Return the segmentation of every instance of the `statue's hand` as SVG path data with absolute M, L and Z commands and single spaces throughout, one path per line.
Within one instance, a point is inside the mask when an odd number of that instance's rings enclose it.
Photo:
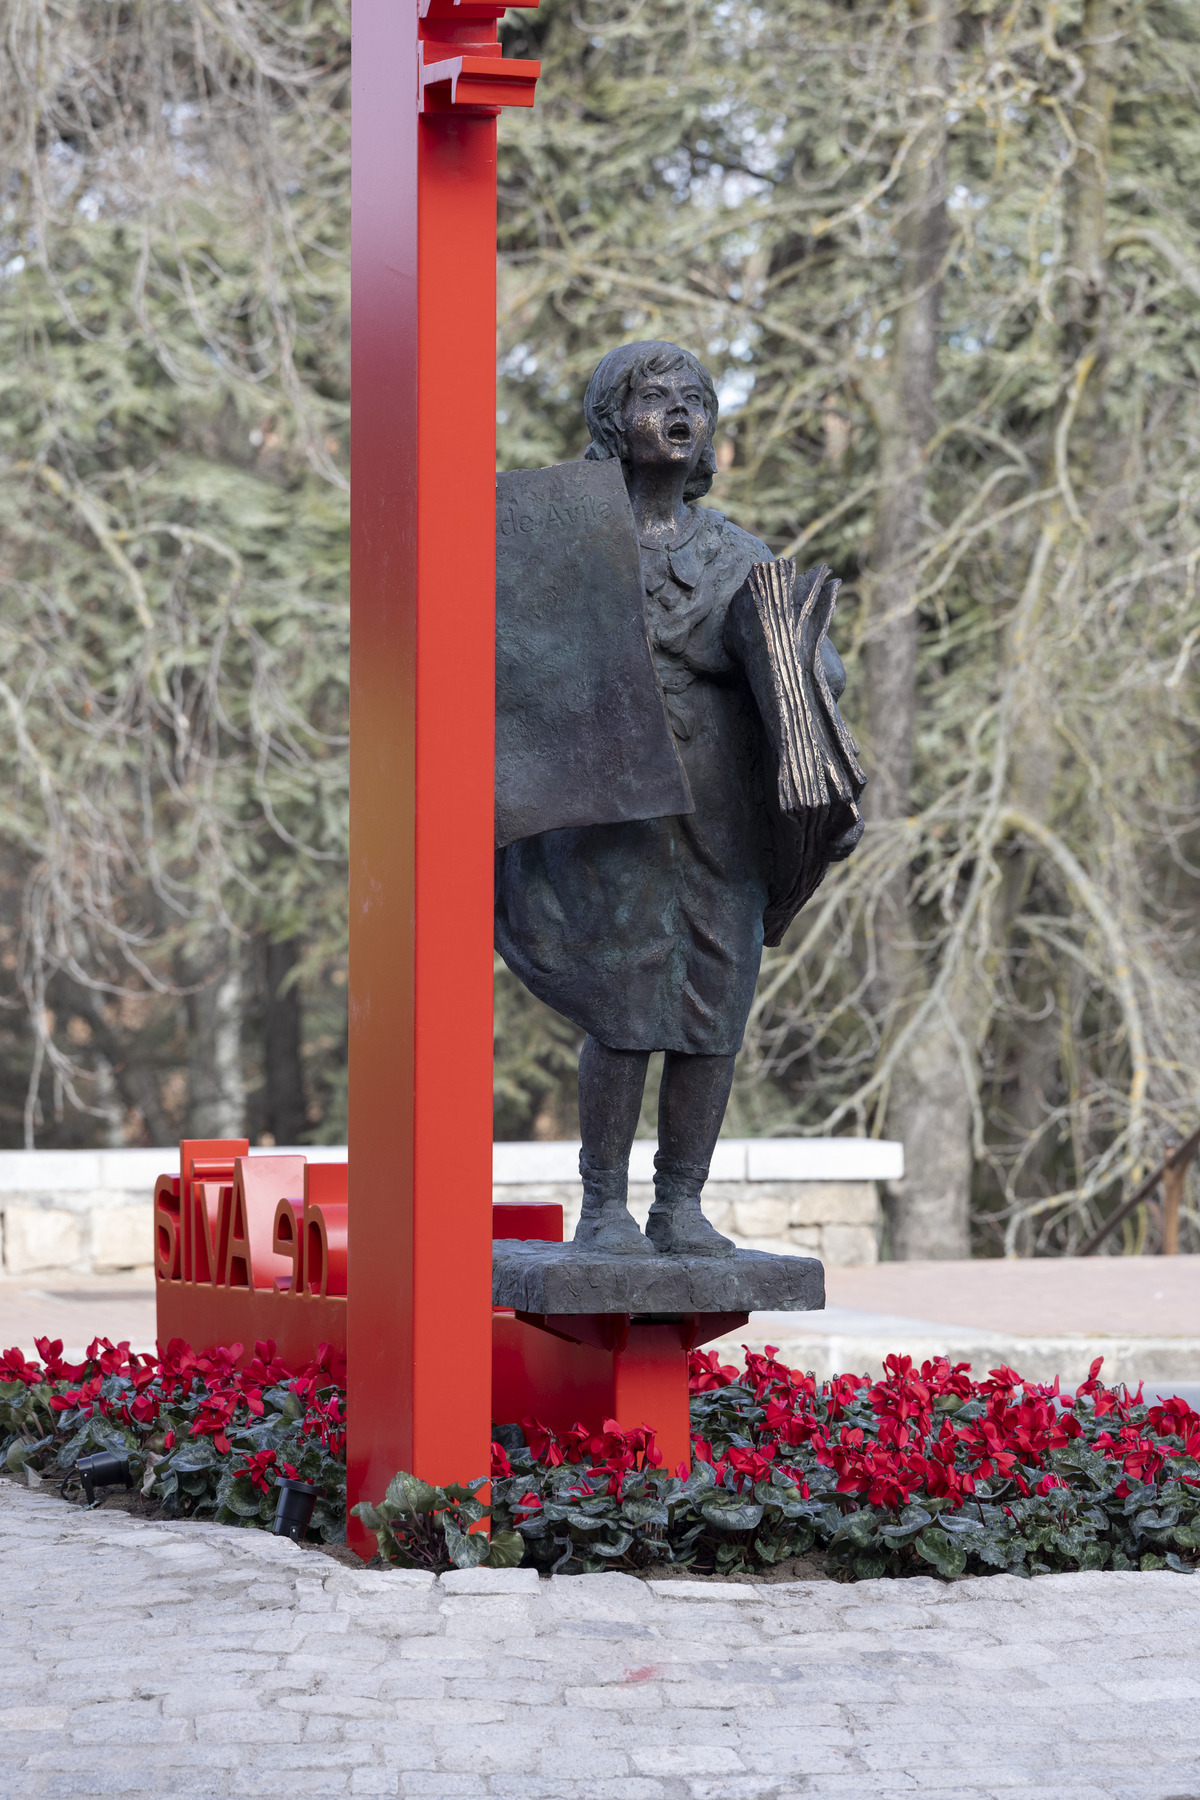
M 820 655 L 825 675 L 834 701 L 839 701 L 846 688 L 846 672 L 842 660 L 833 645 L 826 637 L 820 643 Z

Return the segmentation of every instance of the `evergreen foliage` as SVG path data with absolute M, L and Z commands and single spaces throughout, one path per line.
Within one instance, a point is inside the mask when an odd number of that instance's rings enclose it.
M 600 350 L 624 338 L 674 337 L 707 357 L 726 406 L 712 503 L 786 553 L 829 562 L 846 579 L 835 635 L 850 672 L 847 700 L 872 778 L 869 834 L 765 963 L 729 1119 L 734 1131 L 887 1132 L 905 1138 L 915 1176 L 893 1200 L 892 1247 L 906 1254 L 965 1253 L 967 1189 L 973 1180 L 978 1243 L 1032 1250 L 1077 1245 L 1127 1178 L 1194 1119 L 1199 1016 L 1194 951 L 1196 520 L 1197 126 L 1200 25 L 1186 5 L 1010 0 L 773 4 L 550 4 L 505 23 L 509 49 L 544 59 L 539 107 L 505 127 L 501 158 L 501 449 L 511 465 L 579 455 L 583 441 L 578 396 Z M 1145 1241 L 1144 1214 L 1125 1244 Z
M 71 1142 L 103 1122 L 111 1140 L 169 1141 L 182 1127 L 240 1131 L 245 1061 L 254 1080 L 254 1047 L 245 1029 L 256 944 L 304 936 L 311 1038 L 329 1038 L 312 1109 L 334 1138 L 345 1130 L 335 1099 L 344 987 L 348 589 L 348 21 L 338 5 L 70 4 L 36 1 L 10 10 L 0 125 L 0 515 L 4 592 L 0 621 L 2 840 L 9 898 L 4 962 L 33 1031 L 22 1135 Z M 208 1064 L 225 1083 L 203 1118 L 179 1066 Z M 6 1136 L 21 1140 L 9 1073 Z
M 1195 956 L 1196 504 L 1200 22 L 1183 0 L 655 0 L 549 0 L 502 23 L 507 52 L 542 59 L 538 106 L 501 121 L 499 458 L 517 468 L 580 455 L 583 385 L 603 349 L 634 336 L 675 337 L 708 360 L 724 399 L 713 503 L 785 553 L 829 561 L 846 579 L 836 633 L 871 785 L 868 835 L 766 960 L 729 1121 L 735 1132 L 884 1132 L 905 1137 L 915 1175 L 892 1199 L 892 1248 L 907 1254 L 962 1253 L 972 1193 L 976 1245 L 1025 1251 L 1076 1246 L 1168 1137 L 1195 1124 L 1200 1005 Z M 348 24 L 339 1 L 14 0 L 0 56 L 0 678 L 6 715 L 0 843 L 5 1137 L 162 1136 L 197 1118 L 266 1120 L 255 1019 L 282 999 L 262 972 L 264 944 L 292 944 L 304 1011 L 310 1132 L 331 1139 L 343 1129 L 348 143 Z M 570 1134 L 576 1035 L 498 971 L 496 1127 L 503 1136 Z M 1128 1224 L 1124 1248 L 1147 1242 L 1146 1213 Z

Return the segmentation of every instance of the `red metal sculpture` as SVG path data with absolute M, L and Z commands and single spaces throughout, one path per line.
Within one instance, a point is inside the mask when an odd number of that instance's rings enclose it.
M 200 1347 L 241 1342 L 251 1356 L 256 1339 L 274 1339 L 283 1361 L 300 1369 L 312 1360 L 322 1342 L 345 1354 L 347 1335 L 347 1165 L 313 1164 L 300 1155 L 250 1155 L 247 1140 L 185 1141 L 180 1145 L 180 1176 L 162 1175 L 155 1186 L 154 1215 L 158 1337 L 164 1343 L 177 1336 Z
M 247 1140 L 184 1141 L 180 1145 L 180 1176 L 161 1175 L 154 1196 L 158 1329 L 162 1343 L 178 1336 L 200 1347 L 241 1343 L 247 1361 L 257 1340 L 274 1339 L 281 1360 L 299 1370 L 313 1360 L 323 1343 L 344 1355 L 347 1347 L 347 1164 L 312 1163 L 302 1155 L 250 1154 Z M 687 1349 L 744 1320 L 745 1314 L 690 1316 L 667 1325 L 641 1323 L 626 1314 L 543 1316 L 493 1308 L 491 1346 L 481 1386 L 489 1421 L 518 1422 L 531 1415 L 560 1433 L 580 1421 L 597 1431 L 609 1417 L 628 1428 L 651 1423 L 668 1468 L 689 1456 Z M 509 1240 L 562 1242 L 563 1210 L 559 1204 L 496 1204 L 491 1215 L 491 1236 Z M 459 1323 L 453 1317 L 443 1322 L 440 1342 L 449 1343 Z
M 501 106 L 531 104 L 538 65 L 502 60 L 495 29 L 503 4 L 430 0 L 418 18 L 416 0 L 356 0 L 353 22 L 353 410 L 349 1136 L 353 1158 L 354 1253 L 350 1273 L 348 1499 L 377 1498 L 400 1467 L 441 1485 L 487 1469 L 490 1441 L 492 932 L 493 848 L 496 183 L 496 119 Z M 372 1547 L 352 1517 L 351 1541 L 366 1554 Z

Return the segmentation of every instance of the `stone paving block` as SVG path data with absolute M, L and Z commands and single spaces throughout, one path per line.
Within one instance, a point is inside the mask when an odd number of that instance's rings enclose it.
M 446 1683 L 446 1698 L 455 1701 L 471 1700 L 482 1703 L 493 1703 L 502 1707 L 519 1706 L 525 1711 L 534 1706 L 543 1707 L 562 1696 L 562 1684 L 543 1675 L 534 1680 L 449 1677 Z
M 623 1751 L 614 1748 L 604 1749 L 588 1744 L 574 1747 L 560 1744 L 552 1747 L 542 1746 L 538 1752 L 538 1765 L 541 1775 L 548 1779 L 583 1781 L 627 1776 L 630 1771 L 628 1758 Z
M 386 1614 L 373 1609 L 365 1612 L 354 1606 L 346 1606 L 347 1616 L 354 1620 L 353 1631 L 347 1634 L 347 1649 L 349 1650 L 351 1637 L 357 1637 L 360 1631 L 370 1631 L 385 1645 L 385 1654 L 393 1655 L 396 1642 L 403 1639 L 441 1635 L 444 1629 L 444 1621 L 435 1613 L 421 1611 L 411 1614 Z
M 750 1604 L 761 1608 L 765 1604 L 761 1597 L 763 1590 L 758 1584 L 726 1582 L 707 1580 L 674 1579 L 661 1581 L 648 1581 L 646 1585 L 655 1599 L 675 1602 L 700 1600 L 708 1604 Z
M 536 1595 L 542 1584 L 538 1571 L 531 1569 L 490 1569 L 480 1568 L 449 1571 L 438 1578 L 438 1591 L 443 1595 L 489 1596 Z
M 573 1778 L 562 1774 L 524 1776 L 518 1777 L 495 1774 L 490 1779 L 489 1794 L 517 1800 L 605 1800 L 609 1797 L 624 1800 L 626 1796 L 640 1794 L 646 1785 L 642 1779 L 630 1776 Z M 662 1784 L 654 1783 L 654 1794 L 663 1794 Z
M 1200 1699 L 1200 1680 L 1181 1672 L 1176 1674 L 1148 1674 L 1144 1677 L 1114 1679 L 1102 1668 L 1097 1673 L 1101 1688 L 1123 1702 L 1139 1705 L 1149 1701 L 1194 1702 Z
M 479 1646 L 463 1638 L 455 1638 L 422 1636 L 400 1642 L 399 1653 L 402 1660 L 422 1663 L 477 1664 L 479 1674 L 487 1671 L 488 1661 Z
M 206 1740 L 238 1744 L 253 1744 L 262 1740 L 282 1745 L 300 1741 L 300 1724 L 293 1715 L 282 1713 L 275 1705 L 254 1711 L 244 1703 L 255 1700 L 253 1694 L 245 1694 L 238 1708 L 223 1712 L 216 1711 L 203 1715 L 203 1735 Z
M 412 1796 L 416 1800 L 487 1800 L 491 1789 L 485 1780 L 477 1776 L 435 1771 L 411 1771 L 402 1776 L 400 1791 L 406 1798 Z
M 310 1642 L 306 1648 L 288 1654 L 285 1666 L 294 1673 L 326 1674 L 330 1679 L 356 1681 L 369 1679 L 385 1667 L 394 1653 L 394 1647 L 374 1634 L 374 1621 L 355 1621 L 353 1628 L 344 1638 L 338 1637 L 335 1658 L 319 1650 Z
M 688 1776 L 702 1774 L 742 1773 L 747 1765 L 735 1750 L 721 1747 L 690 1744 L 671 1746 L 634 1743 L 629 1748 L 630 1759 L 636 1771 L 644 1774 Z
M 342 1723 L 342 1741 L 349 1743 L 367 1744 L 377 1749 L 381 1762 L 390 1767 L 433 1767 L 437 1761 L 431 1733 L 418 1713 L 410 1714 L 398 1713 L 387 1720 L 347 1720 Z
M 605 1686 L 569 1687 L 563 1692 L 566 1705 L 634 1713 L 662 1709 L 663 1699 L 657 1684 L 648 1683 L 630 1684 L 623 1683 Z
M 620 1678 L 628 1667 L 642 1663 L 650 1656 L 661 1658 L 663 1648 L 651 1632 L 636 1638 L 601 1638 L 557 1632 L 514 1642 L 502 1642 L 491 1647 L 488 1668 L 497 1675 L 532 1678 L 535 1670 L 544 1678 L 552 1678 L 562 1683 L 587 1683 L 599 1677 Z
M 665 1800 L 667 1791 L 662 1782 L 650 1778 L 626 1777 L 617 1779 L 607 1778 L 582 1780 L 578 1783 L 572 1800 Z M 516 1799 L 516 1790 L 508 1788 L 499 1789 L 493 1780 L 493 1788 L 498 1793 L 512 1793 Z
M 333 1796 L 345 1794 L 349 1787 L 349 1771 L 280 1769 L 276 1770 L 241 1767 L 232 1774 L 226 1794 L 247 1800 L 265 1800 L 269 1796 L 291 1796 L 296 1795 Z
M 341 1692 L 316 1691 L 302 1693 L 280 1694 L 275 1703 L 280 1712 L 292 1715 L 324 1714 L 341 1719 L 390 1717 L 393 1710 L 388 1702 L 364 1696 Z
M 504 1720 L 486 1725 L 446 1725 L 435 1727 L 433 1734 L 440 1766 L 448 1771 L 483 1775 L 512 1769 L 516 1767 L 527 1768 L 534 1763 L 542 1748 L 538 1733 L 519 1723 Z
M 412 1663 L 398 1663 L 392 1659 L 385 1667 L 378 1692 L 378 1697 L 394 1701 L 403 1700 L 426 1700 L 442 1698 L 446 1693 L 450 1679 L 457 1679 L 459 1664 L 452 1665 L 452 1676 Z
M 610 1571 L 541 1582 L 540 1595 L 546 1608 L 564 1616 L 595 1618 L 638 1617 L 653 1609 L 655 1594 L 652 1585 L 635 1576 L 616 1571 Z
M 376 1767 L 361 1767 L 352 1773 L 350 1791 L 354 1795 L 390 1796 L 399 1794 L 399 1775 L 397 1771 Z
M 47 1775 L 38 1792 L 52 1800 L 58 1800 L 76 1796 L 88 1797 L 92 1796 L 148 1793 L 157 1795 L 158 1781 L 153 1770 L 135 1770 L 125 1766 L 110 1767 L 96 1766 L 85 1773 L 54 1773 Z
M 399 1568 L 373 1569 L 339 1566 L 326 1579 L 326 1587 L 335 1592 L 354 1592 L 361 1595 L 382 1594 L 404 1597 L 404 1604 L 409 1604 L 416 1591 L 431 1593 L 438 1588 L 438 1577 L 431 1572 Z
M 260 1703 L 253 1691 L 244 1684 L 222 1688 L 209 1683 L 196 1681 L 190 1689 L 167 1691 L 162 1696 L 162 1709 L 164 1716 L 178 1715 L 182 1717 L 208 1716 L 214 1713 L 226 1715 L 252 1713 Z
M 715 1782 L 709 1777 L 688 1780 L 687 1791 L 692 1800 L 775 1800 L 781 1789 L 779 1776 L 752 1775 L 726 1776 Z
M 68 1733 L 72 1744 L 118 1745 L 123 1749 L 131 1745 L 181 1743 L 190 1739 L 190 1728 L 186 1721 L 175 1719 L 167 1720 L 157 1717 L 92 1717 L 77 1713 L 68 1726 Z
M 272 1745 L 249 1745 L 240 1760 L 272 1769 L 337 1769 L 350 1770 L 375 1761 L 374 1747 L 368 1744 L 345 1744 L 340 1741 L 313 1743 L 306 1741 L 300 1744 L 292 1744 L 284 1748 Z
M 69 1714 L 66 1706 L 44 1705 L 43 1706 L 11 1707 L 0 1709 L 0 1734 L 6 1736 L 10 1732 L 62 1731 L 66 1726 Z
M 444 1698 L 439 1700 L 420 1702 L 401 1702 L 397 1710 L 398 1717 L 411 1717 L 424 1728 L 447 1727 L 455 1728 L 503 1721 L 506 1715 L 506 1707 L 500 1702 Z
M 571 1747 L 581 1743 L 627 1750 L 630 1734 L 635 1727 L 639 1741 L 657 1742 L 664 1734 L 656 1728 L 655 1722 L 662 1715 L 646 1714 L 633 1716 L 604 1710 L 563 1706 L 543 1733 L 543 1747 L 553 1745 Z

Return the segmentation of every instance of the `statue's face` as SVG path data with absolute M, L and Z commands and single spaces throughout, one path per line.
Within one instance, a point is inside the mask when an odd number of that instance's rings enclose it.
M 708 443 L 709 427 L 701 385 L 687 368 L 680 368 L 661 375 L 643 375 L 633 383 L 621 420 L 626 460 L 635 466 L 682 467 L 690 470 L 698 464 Z

